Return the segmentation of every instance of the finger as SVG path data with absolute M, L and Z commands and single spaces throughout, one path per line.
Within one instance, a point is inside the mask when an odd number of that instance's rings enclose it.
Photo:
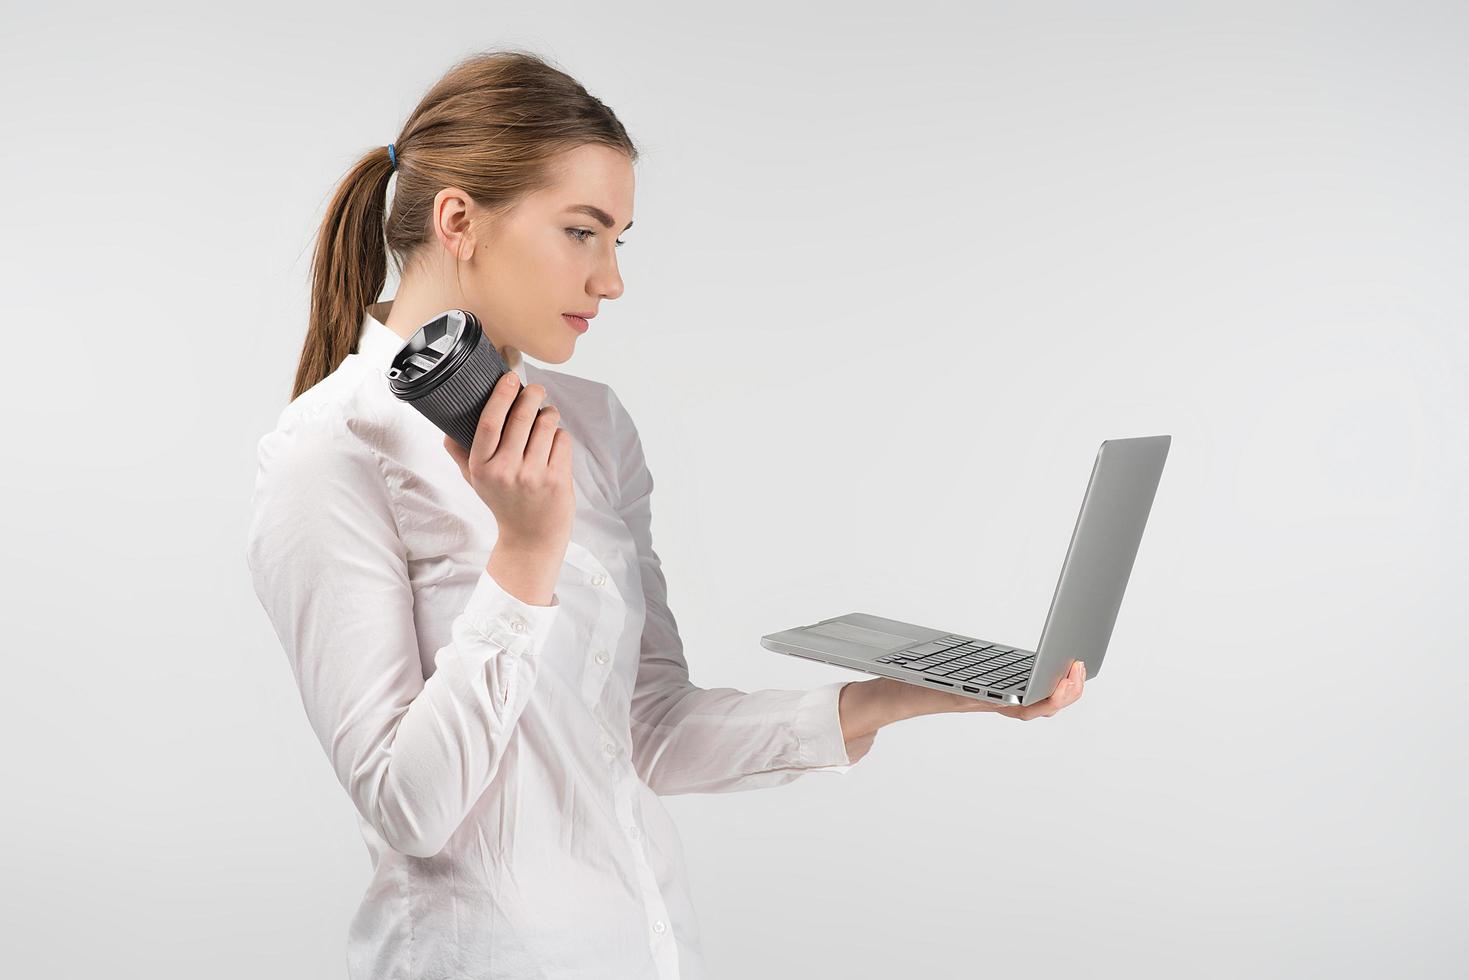
M 1052 694 L 1043 703 L 1048 704 L 1054 708 L 1058 708 L 1067 704 L 1073 699 L 1078 683 L 1076 666 L 1074 662 L 1066 676 L 1060 680 Z
M 494 454 L 496 458 L 506 454 L 515 460 L 523 459 L 530 434 L 546 394 L 544 386 L 536 383 L 521 388 L 510 408 L 500 439 L 500 444 Z
M 502 434 L 507 413 L 513 405 L 521 389 L 519 378 L 514 372 L 507 371 L 497 381 L 480 415 L 466 465 L 478 465 L 489 459 L 497 450 Z
M 1058 684 L 1056 692 L 1047 698 L 1029 705 L 998 707 L 996 710 L 1010 717 L 1025 721 L 1040 717 L 1052 717 L 1062 708 L 1075 701 L 1081 693 L 1068 676 Z
M 1059 698 L 1067 692 L 1074 681 L 1075 675 L 1075 660 L 1068 670 L 1067 674 L 1058 680 L 1050 695 L 1044 700 L 1048 701 Z
M 542 469 L 547 468 L 552 441 L 559 422 L 559 411 L 553 406 L 542 406 L 538 412 L 525 451 L 525 462 Z
M 1025 715 L 1015 715 L 1025 720 L 1036 717 L 1050 717 L 1074 700 L 1077 695 L 1076 678 L 1076 667 L 1073 661 L 1072 669 L 1059 680 L 1051 694 L 1046 698 L 1027 707 L 1030 713 Z
M 1053 704 L 1052 714 L 1064 707 L 1074 702 L 1080 697 L 1084 680 L 1084 669 L 1078 663 L 1073 665 L 1072 669 L 1058 689 L 1057 693 L 1047 700 Z
M 520 393 L 520 379 L 513 370 L 507 370 L 495 383 L 479 415 L 479 420 L 474 427 L 474 444 L 469 449 L 469 457 L 464 463 L 468 467 L 484 463 L 499 448 L 499 437 L 505 426 L 505 415 Z
M 548 466 L 558 477 L 564 480 L 569 480 L 570 474 L 573 448 L 571 435 L 566 429 L 559 427 L 554 431 L 552 446 L 548 459 Z

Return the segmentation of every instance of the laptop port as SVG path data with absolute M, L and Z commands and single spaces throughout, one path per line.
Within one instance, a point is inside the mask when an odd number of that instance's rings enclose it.
M 1001 699 L 1001 695 L 991 692 L 986 692 L 988 697 L 996 699 Z
M 973 686 L 967 685 L 962 685 L 962 690 L 973 693 L 979 693 L 981 689 Z
M 950 682 L 941 681 L 929 678 L 925 678 L 931 683 L 950 687 L 955 686 Z

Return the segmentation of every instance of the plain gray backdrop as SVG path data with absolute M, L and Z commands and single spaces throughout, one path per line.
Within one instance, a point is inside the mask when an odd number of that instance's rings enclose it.
M 370 870 L 352 808 L 308 727 L 282 651 L 252 591 L 243 550 L 257 441 L 285 406 L 305 327 L 310 248 L 327 199 L 353 160 L 392 139 L 424 90 L 461 56 L 510 45 L 542 53 L 616 110 L 640 148 L 634 228 L 619 253 L 625 286 L 560 370 L 612 384 L 639 424 L 657 485 L 654 530 L 695 682 L 707 686 L 802 688 L 859 675 L 763 651 L 761 633 L 861 610 L 1026 646 L 1036 641 L 1099 441 L 1169 432 L 1173 446 L 1102 674 L 1059 716 L 1023 723 L 986 712 L 923 717 L 885 728 L 857 767 L 768 790 L 670 799 L 684 836 L 709 959 L 718 977 L 1451 976 L 1463 971 L 1465 768 L 1466 437 L 1469 18 L 1462 3 L 1234 3 L 581 6 L 466 4 L 31 5 L 6 12 L 0 45 L 5 359 L 3 790 L 0 866 L 5 973 L 22 976 L 342 978 L 346 929 Z

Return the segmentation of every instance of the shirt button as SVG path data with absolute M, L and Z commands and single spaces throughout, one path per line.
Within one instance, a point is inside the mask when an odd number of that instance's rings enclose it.
M 661 919 L 654 922 L 653 928 L 656 933 L 661 934 L 665 932 L 667 927 Z
M 519 620 L 514 620 L 511 624 L 511 629 L 516 632 L 523 632 L 525 628 L 525 624 Z
M 610 741 L 603 744 L 603 750 L 606 755 L 610 757 L 614 755 L 616 750 L 614 745 Z
M 635 840 L 639 839 L 640 835 L 640 829 L 636 826 L 632 826 L 628 828 L 629 835 Z
M 598 650 L 595 656 L 595 661 L 599 664 L 604 664 L 608 662 L 608 656 L 605 650 Z
M 604 574 L 598 573 L 592 578 L 591 583 L 594 586 L 600 587 L 606 583 L 608 577 Z

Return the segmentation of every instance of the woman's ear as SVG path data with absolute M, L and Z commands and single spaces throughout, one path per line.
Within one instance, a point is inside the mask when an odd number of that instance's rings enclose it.
M 470 197 L 457 187 L 447 187 L 440 190 L 435 196 L 432 220 L 435 234 L 447 250 L 458 260 L 472 258 L 476 249 L 476 230 L 470 216 Z

